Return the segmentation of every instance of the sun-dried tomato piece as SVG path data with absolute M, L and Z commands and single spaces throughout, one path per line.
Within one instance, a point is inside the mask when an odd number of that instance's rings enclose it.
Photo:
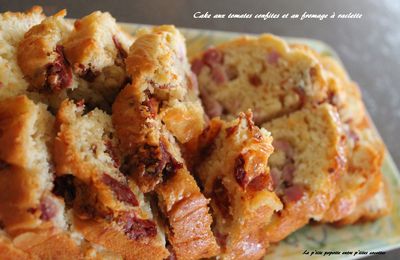
M 135 214 L 132 212 L 128 212 L 119 217 L 117 221 L 118 224 L 123 225 L 123 229 L 125 234 L 127 235 L 129 239 L 136 240 L 140 240 L 138 239 L 149 237 L 153 237 L 157 235 L 157 230 L 155 222 L 151 220 L 137 218 Z
M 54 51 L 57 53 L 57 57 L 54 62 L 47 65 L 46 68 L 46 81 L 44 87 L 45 91 L 59 91 L 63 89 L 67 88 L 71 85 L 72 81 L 72 71 L 69 62 L 65 58 L 63 51 L 63 46 L 57 45 Z
M 127 203 L 133 206 L 138 206 L 139 204 L 138 199 L 137 201 L 136 197 L 127 184 L 124 184 L 113 178 L 109 175 L 105 173 L 104 173 L 102 177 L 102 181 L 113 191 L 119 201 L 122 201 Z
M 249 179 L 246 173 L 245 166 L 245 160 L 243 154 L 240 154 L 235 160 L 234 171 L 234 175 L 237 182 L 242 188 L 245 188 L 248 183 L 249 183 Z
M 273 191 L 274 189 L 272 181 L 270 176 L 266 174 L 262 174 L 258 176 L 251 180 L 247 187 L 249 189 L 255 191 L 260 191 L 265 189 L 266 187 L 269 191 Z
M 261 78 L 257 75 L 253 74 L 254 75 L 249 75 L 248 79 L 251 85 L 255 86 L 256 87 L 260 86 L 262 83 L 262 82 Z
M 118 52 L 118 58 L 122 59 L 122 60 L 127 58 L 128 57 L 128 53 L 126 51 L 122 46 L 120 42 L 115 35 L 112 37 L 115 47 L 117 48 Z
M 212 190 L 212 197 L 215 202 L 216 205 L 224 218 L 229 218 L 231 217 L 230 208 L 231 202 L 228 191 L 224 185 L 223 184 L 221 179 L 216 179 L 214 182 Z

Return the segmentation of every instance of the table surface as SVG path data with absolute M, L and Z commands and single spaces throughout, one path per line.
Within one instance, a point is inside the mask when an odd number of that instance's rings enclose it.
M 338 0 L 334 1 L 324 0 L 299 0 L 295 1 L 285 0 L 268 1 L 246 0 L 177 0 L 171 1 L 159 0 L 109 1 L 105 0 L 89 1 L 49 1 L 40 1 L 47 14 L 51 14 L 63 8 L 67 8 L 69 18 L 81 17 L 95 10 L 109 11 L 118 21 L 151 24 L 173 24 L 177 26 L 249 33 L 260 33 L 267 32 L 283 36 L 288 36 L 312 38 L 322 40 L 334 48 L 341 58 L 352 79 L 359 83 L 367 107 L 397 166 L 400 166 L 400 147 L 397 136 L 400 125 L 400 85 L 400 1 L 383 0 L 379 1 L 369 0 Z M 193 15 L 196 11 L 214 13 L 265 13 L 269 12 L 280 13 L 338 13 L 360 13 L 364 16 L 360 19 L 305 20 L 277 19 L 273 20 L 219 19 L 194 19 Z M 16 1 L 0 0 L 0 12 L 24 10 L 39 2 L 20 0 Z M 396 259 L 400 254 L 400 250 L 395 250 L 383 256 L 370 257 L 376 259 Z

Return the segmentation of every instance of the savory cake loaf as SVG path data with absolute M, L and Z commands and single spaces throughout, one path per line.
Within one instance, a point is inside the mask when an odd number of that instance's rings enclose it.
M 18 252 L 22 250 L 32 257 L 36 256 L 41 259 L 47 259 L 56 257 L 60 259 L 79 258 L 84 252 L 80 242 L 75 239 L 68 229 L 68 221 L 64 215 L 64 203 L 52 193 L 53 185 L 53 177 L 50 150 L 54 136 L 53 126 L 54 118 L 46 109 L 46 105 L 36 105 L 25 96 L 18 96 L 13 98 L 9 98 L 0 102 L 0 210 L 1 229 L 5 232 L 0 247 L 10 250 L 15 247 Z
M 19 67 L 17 61 L 17 51 L 19 42 L 23 39 L 25 33 L 33 26 L 41 22 L 45 18 L 41 7 L 36 6 L 24 13 L 16 12 L 7 12 L 0 14 L 0 100 L 18 95 L 25 94 L 28 84 L 24 77 L 24 76 Z
M 72 208 L 75 229 L 82 234 L 84 238 L 93 243 L 99 244 L 107 249 L 119 254 L 125 259 L 162 259 L 168 256 L 168 252 L 165 246 L 165 238 L 152 214 L 149 203 L 145 201 L 144 196 L 133 182 L 127 180 L 119 170 L 120 162 L 120 155 L 117 148 L 118 141 L 115 137 L 110 116 L 98 109 L 93 110 L 83 116 L 84 105 L 65 100 L 61 105 L 57 115 L 56 122 L 58 133 L 55 141 L 54 152 L 57 178 L 55 182 L 55 192 L 64 197 L 67 207 Z
M 200 92 L 206 112 L 210 117 L 235 115 L 250 108 L 253 112 L 256 125 L 297 110 L 306 105 L 320 103 L 329 98 L 327 84 L 321 65 L 315 57 L 304 51 L 290 48 L 281 38 L 266 34 L 257 38 L 253 37 L 242 37 L 209 49 L 192 59 L 192 70 L 197 74 Z
M 137 39 L 131 47 L 126 61 L 128 74 L 132 79 L 132 83 L 124 88 L 117 97 L 113 107 L 113 120 L 124 158 L 123 164 L 124 172 L 134 180 L 143 192 L 155 192 L 160 210 L 168 228 L 166 233 L 174 255 L 179 259 L 195 259 L 215 256 L 219 250 L 210 227 L 212 219 L 208 211 L 207 201 L 187 169 L 186 164 L 181 155 L 179 144 L 185 143 L 201 134 L 205 124 L 204 114 L 197 94 L 195 82 L 186 58 L 186 52 L 184 38 L 173 26 L 160 26 L 147 31 L 142 31 L 137 34 Z
M 286 116 L 271 121 L 262 126 L 271 131 L 274 140 L 273 144 L 275 151 L 270 158 L 269 163 L 275 191 L 284 204 L 282 211 L 274 215 L 267 229 L 267 235 L 270 242 L 277 242 L 283 239 L 291 233 L 308 223 L 310 219 L 321 220 L 338 191 L 338 185 L 337 181 L 343 173 L 345 164 L 343 137 L 343 132 L 337 111 L 332 105 L 323 104 L 314 108 L 305 108 Z
M 251 112 L 240 114 L 238 119 L 228 122 L 223 121 L 217 118 L 213 119 L 208 127 L 200 137 L 199 159 L 195 167 L 195 172 L 201 183 L 203 193 L 210 199 L 214 220 L 213 230 L 221 247 L 220 258 L 225 259 L 259 259 L 263 256 L 268 245 L 265 229 L 274 212 L 282 209 L 282 203 L 273 191 L 273 184 L 268 165 L 268 159 L 273 151 L 272 138 L 269 132 L 254 125 Z

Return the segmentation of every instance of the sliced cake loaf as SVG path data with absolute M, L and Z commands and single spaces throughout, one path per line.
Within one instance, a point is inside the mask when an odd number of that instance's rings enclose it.
M 13 246 L 24 251 L 32 257 L 36 256 L 41 259 L 49 259 L 57 256 L 59 259 L 78 258 L 84 254 L 83 242 L 76 240 L 73 234 L 69 232 L 69 221 L 64 215 L 64 203 L 52 193 L 53 185 L 53 179 L 50 149 L 54 136 L 53 126 L 54 118 L 46 109 L 46 105 L 36 105 L 25 96 L 19 96 L 7 99 L 0 102 L 0 217 L 2 227 L 8 238 L 1 241 L 12 241 Z
M 275 191 L 284 204 L 282 211 L 274 215 L 267 229 L 267 235 L 270 242 L 278 242 L 296 230 L 307 224 L 310 219 L 321 220 L 337 193 L 339 188 L 337 181 L 343 173 L 345 164 L 343 141 L 344 135 L 337 111 L 332 105 L 324 104 L 314 108 L 306 108 L 262 125 L 271 132 L 274 139 L 273 144 L 275 151 L 269 160 Z
M 321 65 L 315 57 L 307 52 L 296 49 L 292 49 L 280 38 L 266 34 L 257 38 L 251 37 L 243 37 L 222 44 L 214 48 L 210 48 L 192 60 L 192 70 L 197 74 L 200 92 L 207 113 L 210 117 L 235 115 L 250 108 L 253 112 L 256 125 L 289 113 L 299 109 L 306 105 L 319 103 L 329 98 L 327 83 Z
M 205 195 L 210 198 L 214 220 L 213 230 L 221 247 L 221 259 L 259 259 L 263 256 L 268 245 L 265 229 L 274 212 L 282 209 L 282 203 L 273 191 L 273 184 L 268 165 L 268 159 L 273 151 L 271 134 L 264 129 L 256 127 L 252 120 L 252 115 L 249 111 L 247 114 L 241 113 L 238 119 L 228 122 L 216 118 L 211 121 L 209 126 L 199 138 L 199 155 L 194 170 L 199 179 Z
M 38 7 L 33 7 L 32 9 L 24 13 L 20 13 L 8 12 L 0 14 L 0 100 L 10 97 L 16 96 L 21 94 L 25 94 L 28 84 L 24 77 L 24 76 L 19 67 L 17 61 L 17 51 L 19 42 L 23 39 L 25 33 L 33 26 L 41 22 L 46 17 L 42 13 L 42 8 Z
M 132 178 L 139 186 L 141 190 L 147 193 L 155 191 L 160 209 L 168 228 L 166 232 L 170 244 L 172 253 L 179 259 L 193 259 L 210 257 L 217 254 L 218 248 L 210 227 L 212 220 L 207 206 L 208 202 L 200 191 L 194 179 L 188 171 L 185 162 L 182 158 L 179 145 L 187 143 L 192 139 L 200 135 L 205 125 L 204 114 L 197 93 L 195 81 L 186 58 L 186 52 L 184 38 L 173 26 L 160 26 L 150 30 L 142 31 L 137 34 L 137 39 L 131 47 L 126 61 L 128 74 L 132 79 L 132 83 L 124 88 L 117 97 L 113 107 L 113 120 L 124 158 L 123 164 L 124 172 Z
M 168 252 L 165 246 L 165 238 L 152 214 L 149 203 L 133 182 L 128 181 L 124 175 L 119 171 L 120 161 L 120 155 L 117 149 L 118 142 L 115 136 L 110 116 L 98 109 L 93 110 L 87 114 L 83 115 L 84 108 L 82 104 L 77 105 L 72 101 L 65 100 L 61 105 L 57 115 L 56 122 L 58 132 L 56 137 L 54 151 L 57 177 L 55 189 L 56 193 L 64 197 L 67 206 L 72 209 L 73 221 L 76 230 L 82 234 L 84 238 L 91 242 L 102 246 L 121 255 L 125 259 L 162 259 L 168 257 Z

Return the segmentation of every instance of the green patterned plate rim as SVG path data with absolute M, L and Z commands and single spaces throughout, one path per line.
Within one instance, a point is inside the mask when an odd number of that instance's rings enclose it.
M 265 259 L 322 259 L 326 259 L 326 256 L 316 255 L 310 256 L 302 253 L 306 250 L 310 251 L 333 252 L 337 251 L 344 252 L 358 252 L 362 251 L 371 252 L 384 252 L 400 247 L 400 200 L 394 199 L 399 197 L 400 191 L 400 175 L 392 158 L 387 150 L 382 168 L 382 172 L 388 181 L 390 190 L 393 200 L 393 210 L 391 214 L 374 222 L 354 225 L 340 228 L 335 228 L 328 225 L 308 225 L 292 234 L 278 245 L 271 248 L 270 253 L 266 255 Z M 179 28 L 186 38 L 189 56 L 208 47 L 246 34 L 242 33 L 229 32 L 195 29 Z M 325 43 L 318 40 L 302 38 L 282 37 L 290 43 L 301 43 L 306 44 L 322 54 L 331 56 L 340 61 L 339 57 L 335 51 Z M 139 24 L 121 23 L 121 26 L 125 28 L 128 32 L 133 33 L 138 29 L 150 25 Z M 352 255 L 332 255 L 327 259 L 355 259 L 371 255 L 360 254 Z

